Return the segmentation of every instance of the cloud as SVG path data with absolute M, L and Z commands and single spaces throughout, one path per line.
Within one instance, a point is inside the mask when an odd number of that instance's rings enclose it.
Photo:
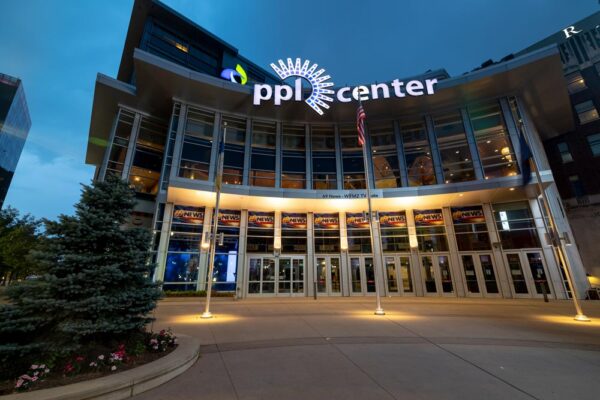
M 30 151 L 26 147 L 22 154 L 6 198 L 5 206 L 9 205 L 16 208 L 23 213 L 29 213 L 39 218 L 43 217 L 54 220 L 59 214 L 73 214 L 73 204 L 79 201 L 80 193 L 80 183 L 90 183 L 93 176 L 94 167 L 86 165 L 80 160 L 69 157 L 59 157 L 49 160 L 44 160 L 36 154 Z

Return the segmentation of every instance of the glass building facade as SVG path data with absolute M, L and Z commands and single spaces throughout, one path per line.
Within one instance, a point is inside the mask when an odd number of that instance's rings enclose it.
M 220 69 L 237 64 L 256 72 L 254 82 L 279 82 L 272 75 L 238 55 L 233 48 L 188 21 L 165 26 L 170 10 L 153 0 L 149 14 L 131 16 L 148 20 L 143 29 L 128 34 L 118 80 L 157 94 L 152 100 L 132 95 L 109 78 L 103 77 L 93 105 L 112 112 L 93 116 L 89 137 L 105 134 L 107 146 L 88 146 L 88 162 L 97 166 L 96 180 L 113 172 L 128 180 L 138 195 L 137 214 L 154 233 L 154 278 L 170 290 L 205 290 L 209 284 L 216 290 L 234 292 L 238 297 L 269 296 L 372 296 L 378 284 L 387 296 L 432 296 L 539 297 L 545 291 L 556 298 L 566 298 L 568 289 L 546 239 L 547 224 L 533 183 L 522 187 L 519 135 L 525 132 L 544 173 L 544 185 L 553 191 L 537 127 L 564 124 L 563 114 L 546 110 L 562 110 L 561 98 L 543 98 L 534 119 L 528 99 L 531 84 L 551 84 L 535 71 L 555 72 L 561 63 L 550 50 L 496 70 L 478 71 L 452 79 L 444 70 L 430 71 L 421 77 L 439 79 L 438 92 L 428 97 L 366 100 L 366 149 L 357 144 L 356 105 L 336 102 L 321 117 L 300 101 L 282 105 L 252 105 L 252 86 L 218 80 Z M 220 208 L 216 228 L 213 224 L 218 159 L 222 141 L 223 164 Z M 214 276 L 208 276 L 208 240 L 217 229 Z M 368 216 L 365 197 L 368 183 L 373 200 L 374 215 Z M 578 273 L 578 288 L 583 284 L 575 247 L 570 255 Z M 502 74 L 510 74 L 512 87 L 506 87 Z M 568 231 L 568 221 L 561 216 L 562 229 Z M 369 228 L 369 216 L 374 222 L 373 236 Z M 159 85 L 154 77 L 159 72 L 163 78 Z
M 0 73 L 0 209 L 2 207 L 8 191 L 31 125 L 31 121 L 22 83 L 19 79 Z

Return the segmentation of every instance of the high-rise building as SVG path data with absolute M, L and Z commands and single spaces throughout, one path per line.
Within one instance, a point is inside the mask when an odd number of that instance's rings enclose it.
M 154 231 L 155 278 L 168 290 L 203 290 L 210 284 L 217 290 L 235 291 L 238 296 L 359 296 L 374 294 L 376 285 L 388 296 L 421 296 L 533 298 L 548 294 L 551 298 L 566 299 L 571 292 L 565 271 L 552 248 L 547 207 L 555 218 L 556 230 L 563 239 L 573 237 L 542 143 L 575 127 L 558 48 L 549 46 L 455 78 L 442 69 L 389 82 L 353 87 L 335 87 L 335 71 L 326 72 L 315 60 L 273 60 L 271 73 L 239 55 L 238 50 L 157 0 L 135 0 L 118 76 L 97 75 L 86 161 L 96 167 L 95 179 L 102 180 L 112 173 L 128 181 L 137 192 L 138 203 L 131 222 Z M 218 155 L 224 155 L 214 274 L 208 278 L 209 253 L 207 249 L 219 178 Z M 576 295 L 583 298 L 589 286 L 577 247 L 573 241 L 562 247 L 572 271 Z M 535 174 L 529 184 L 522 185 L 526 149 L 521 138 L 526 138 L 539 167 L 541 185 L 548 195 L 548 205 L 542 202 Z M 366 112 L 366 161 L 357 140 L 356 118 L 359 98 Z M 375 228 L 372 242 L 367 217 L 366 187 L 368 183 L 373 200 Z
M 0 74 L 0 208 L 2 208 L 4 202 L 31 125 L 31 121 L 23 87 L 21 80 L 4 74 Z

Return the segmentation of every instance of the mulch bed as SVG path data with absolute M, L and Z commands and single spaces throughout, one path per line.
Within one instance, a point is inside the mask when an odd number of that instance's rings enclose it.
M 146 352 L 138 356 L 129 356 L 128 362 L 118 365 L 117 371 L 111 371 L 85 372 L 71 376 L 65 376 L 59 373 L 50 372 L 43 380 L 32 387 L 31 391 L 61 386 L 98 378 L 109 375 L 113 375 L 149 363 L 167 355 L 173 351 L 177 346 L 171 347 L 165 351 L 159 353 L 151 352 Z M 0 381 L 0 395 L 4 395 L 13 393 L 15 381 Z

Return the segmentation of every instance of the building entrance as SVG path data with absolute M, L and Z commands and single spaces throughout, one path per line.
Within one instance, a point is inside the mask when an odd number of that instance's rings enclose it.
M 358 256 L 350 255 L 349 260 L 350 295 L 359 295 L 374 294 L 376 293 L 375 280 L 375 272 L 374 268 L 373 257 L 369 256 Z
M 522 250 L 513 252 L 506 252 L 505 257 L 512 283 L 511 288 L 515 297 L 543 297 L 544 291 L 551 296 L 551 291 L 547 276 L 545 264 L 541 251 L 533 250 Z
M 340 256 L 317 256 L 315 259 L 315 274 L 317 291 L 318 295 L 337 296 L 341 295 L 341 283 Z
M 388 295 L 414 295 L 414 291 L 413 278 L 409 255 L 396 255 L 392 256 L 384 256 L 385 264 L 386 287 Z
M 422 255 L 420 257 L 423 278 L 424 294 L 427 296 L 435 295 L 454 296 L 454 287 L 452 275 L 450 267 L 449 256 L 447 253 L 432 253 L 434 254 Z
M 500 297 L 497 276 L 493 263 L 491 254 L 487 253 L 473 253 L 467 254 L 461 253 L 460 259 L 462 266 L 463 278 L 466 290 L 466 295 L 474 297 Z
M 300 256 L 295 256 L 291 257 L 285 256 L 278 257 L 268 256 L 251 256 L 248 260 L 248 296 L 261 295 L 305 296 L 305 258 Z

